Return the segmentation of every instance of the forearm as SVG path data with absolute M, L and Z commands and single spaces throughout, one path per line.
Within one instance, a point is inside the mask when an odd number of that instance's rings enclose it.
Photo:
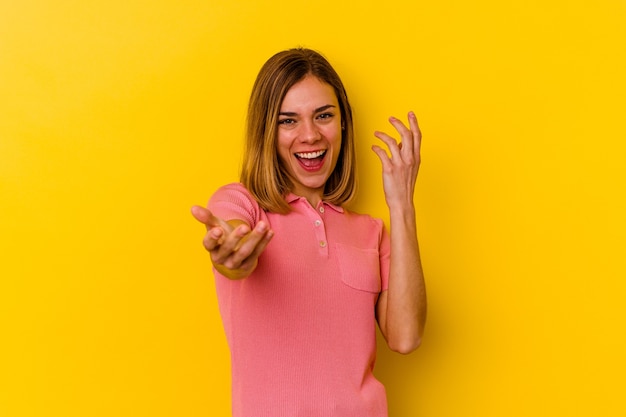
M 384 332 L 389 345 L 392 349 L 401 352 L 407 353 L 415 349 L 420 345 L 426 319 L 426 293 L 418 243 L 415 210 L 412 204 L 407 204 L 396 208 L 390 208 L 391 242 L 391 251 L 389 284 L 386 296 Z

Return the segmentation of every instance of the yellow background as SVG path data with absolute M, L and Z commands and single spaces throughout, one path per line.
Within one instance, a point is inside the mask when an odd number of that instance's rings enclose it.
M 229 416 L 229 359 L 217 309 L 208 257 L 201 247 L 203 228 L 188 214 L 190 205 L 205 202 L 217 186 L 237 179 L 247 98 L 257 71 L 270 54 L 298 44 L 323 51 L 343 78 L 354 106 L 360 164 L 360 196 L 352 207 L 386 219 L 378 159 L 370 150 L 373 129 L 389 130 L 386 117 L 416 110 L 424 133 L 423 160 L 416 199 L 422 249 L 430 300 L 429 321 L 423 348 L 409 357 L 399 356 L 380 346 L 377 373 L 388 388 L 391 416 L 623 416 L 625 411 L 626 232 L 624 186 L 626 71 L 626 4 L 623 0 L 437 1 L 412 0 L 313 2 L 198 0 L 160 2 L 132 0 L 86 1 L 1 0 L 0 11 L 0 416 Z

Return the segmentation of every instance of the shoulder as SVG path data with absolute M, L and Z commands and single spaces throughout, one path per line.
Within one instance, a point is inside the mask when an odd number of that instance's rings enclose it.
M 211 201 L 228 200 L 239 200 L 252 203 L 254 199 L 249 191 L 240 183 L 232 183 L 221 186 L 212 194 Z
M 365 227 L 373 227 L 381 231 L 384 227 L 384 223 L 382 219 L 374 217 L 368 214 L 359 213 L 348 209 L 344 208 L 344 213 L 346 218 L 350 221 L 356 223 Z
M 382 219 L 373 216 L 352 211 L 344 208 L 343 218 L 342 232 L 350 235 L 358 241 L 373 243 L 377 241 L 379 245 L 386 239 L 387 232 L 385 224 Z
M 237 219 L 243 220 L 252 226 L 258 221 L 263 211 L 250 192 L 240 183 L 231 183 L 220 187 L 214 192 L 209 201 L 208 208 L 218 216 L 226 220 Z
M 343 215 L 333 217 L 340 220 L 333 224 L 334 228 L 334 236 L 337 242 L 343 245 L 343 247 L 352 247 L 361 250 L 377 252 L 380 258 L 384 259 L 389 252 L 389 235 L 386 230 L 384 222 L 380 219 L 367 214 L 358 213 L 344 208 Z

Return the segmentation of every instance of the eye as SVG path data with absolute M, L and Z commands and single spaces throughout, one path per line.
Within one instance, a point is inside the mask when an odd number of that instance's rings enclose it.
M 323 120 L 327 120 L 332 118 L 333 116 L 334 118 L 334 114 L 329 112 L 325 112 L 327 113 L 322 113 L 317 116 L 318 119 Z
M 293 119 L 288 118 L 284 119 L 280 119 L 278 122 L 279 125 L 291 125 L 295 123 L 295 120 Z

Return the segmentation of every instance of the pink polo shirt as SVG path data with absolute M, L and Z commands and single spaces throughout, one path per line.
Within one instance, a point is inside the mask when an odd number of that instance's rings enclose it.
M 313 207 L 303 198 L 291 194 L 286 198 L 293 211 L 285 215 L 264 211 L 241 184 L 230 184 L 219 189 L 210 200 L 209 209 L 224 220 L 242 219 L 252 227 L 260 220 L 265 220 L 276 233 L 260 257 L 256 270 L 244 280 L 229 280 L 214 270 L 220 311 L 231 354 L 233 417 L 387 417 L 387 405 L 384 387 L 372 374 L 375 360 L 375 307 L 379 293 L 387 288 L 390 250 L 389 237 L 381 220 L 355 213 L 325 202 Z

